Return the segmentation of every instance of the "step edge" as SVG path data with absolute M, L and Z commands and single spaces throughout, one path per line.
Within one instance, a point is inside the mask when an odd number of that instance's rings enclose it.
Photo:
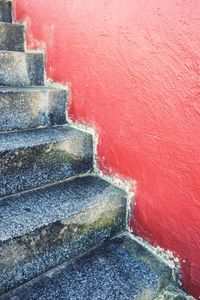
M 12 136 L 23 134 L 27 133 L 27 134 L 38 131 L 38 132 L 41 131 L 41 134 L 39 135 L 43 135 L 45 131 L 53 131 L 57 129 L 62 128 L 66 130 L 66 132 L 79 132 L 83 134 L 85 136 L 91 137 L 92 140 L 92 135 L 89 133 L 84 132 L 80 130 L 73 128 L 67 123 L 60 125 L 56 125 L 48 127 L 39 126 L 39 127 L 27 129 L 17 130 L 8 131 L 0 132 L 0 141 L 2 136 L 9 136 L 12 141 Z M 25 147 L 29 147 L 33 148 L 38 146 L 41 145 L 45 145 L 50 144 L 48 143 L 54 144 L 67 140 L 67 136 L 66 135 L 66 139 L 59 140 L 49 138 L 47 142 L 41 142 L 37 144 L 37 140 L 36 139 L 35 143 L 30 146 L 30 145 L 27 141 L 27 144 L 15 146 L 14 144 L 11 144 L 15 147 L 11 148 L 10 147 L 3 149 L 2 150 L 0 146 L 0 152 L 7 151 L 12 151 L 17 149 L 21 149 Z M 35 135 L 32 135 L 32 139 L 34 136 Z
M 53 86 L 47 86 L 43 85 L 45 86 L 27 86 L 23 87 L 11 86 L 0 86 L 0 94 L 3 93 L 11 92 L 16 93 L 27 92 L 38 92 L 49 91 L 47 92 L 54 91 L 65 91 L 69 93 L 69 89 L 67 88 L 61 88 Z
M 20 28 L 25 29 L 25 25 L 22 23 L 14 22 L 12 23 L 8 22 L 0 21 L 0 26 L 5 26 L 3 25 L 10 27 L 16 27 Z
M 64 183 L 70 181 L 68 182 L 72 181 L 77 178 L 87 177 L 89 173 L 89 176 L 94 175 L 95 178 L 96 174 L 91 172 L 91 173 L 86 172 L 88 173 L 83 173 L 76 175 L 71 176 L 62 180 L 50 182 L 44 184 L 39 186 L 33 187 L 35 188 L 30 188 L 30 189 L 19 192 L 14 193 L 6 196 L 0 197 L 0 203 L 1 205 L 1 201 L 8 199 L 9 200 L 10 198 L 19 197 L 21 195 L 26 194 L 30 192 L 38 191 L 38 190 L 46 188 L 57 185 Z
M 11 51 L 7 50 L 0 50 L 0 55 L 3 54 L 11 54 L 22 55 L 27 56 L 25 55 L 32 56 L 37 55 L 37 56 L 41 55 L 44 59 L 45 54 L 44 56 L 44 51 L 39 50 L 29 51 L 22 52 L 10 50 Z

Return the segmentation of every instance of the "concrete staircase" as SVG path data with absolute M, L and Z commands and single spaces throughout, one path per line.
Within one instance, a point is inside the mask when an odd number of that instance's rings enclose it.
M 42 53 L 24 52 L 24 25 L 12 24 L 12 5 L 10 1 L 0 0 L 0 299 L 70 299 L 112 299 L 158 299 L 160 293 L 171 280 L 172 270 L 132 239 L 127 231 L 127 196 L 125 192 L 100 178 L 93 170 L 93 140 L 90 134 L 73 128 L 67 125 L 65 113 L 68 93 L 64 90 L 44 85 L 44 58 Z

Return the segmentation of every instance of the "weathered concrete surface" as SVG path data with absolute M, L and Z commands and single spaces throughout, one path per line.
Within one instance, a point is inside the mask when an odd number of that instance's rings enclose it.
M 42 53 L 28 53 L 18 52 L 4 51 L 0 51 L 0 85 L 9 86 L 25 86 L 44 85 L 44 59 Z
M 12 22 L 12 5 L 11 1 L 0 0 L 0 22 Z
M 4 23 L 0 23 L 0 50 L 17 51 L 24 51 L 24 27 L 23 25 L 15 24 Z
M 61 180 L 65 178 L 87 172 L 91 172 L 93 168 L 93 143 L 92 136 L 89 134 L 69 127 L 65 125 L 56 127 L 12 132 L 0 134 L 0 196 L 4 196 L 42 185 L 55 181 Z
M 74 299 L 79 300 L 87 299 L 88 300 L 106 299 L 113 300 L 131 300 L 135 299 L 148 300 L 155 299 L 162 287 L 168 283 L 171 277 L 171 270 L 155 258 L 145 248 L 133 241 L 128 235 L 124 234 L 123 235 L 102 246 L 86 255 L 79 258 L 74 261 L 65 264 L 33 280 L 0 298 L 2 300 L 12 299 L 19 300 L 23 299 L 26 300 L 52 300 L 57 299 L 70 300 Z
M 161 292 L 156 299 L 157 300 L 196 300 L 193 297 L 188 295 L 177 286 L 176 283 L 171 282 L 166 288 L 162 291 Z
M 66 122 L 66 103 L 68 96 L 68 92 L 64 90 L 46 87 L 18 88 L 4 87 L 0 87 L 0 131 L 6 131 L 14 129 L 23 129 L 36 127 L 41 126 L 47 126 L 63 124 Z
M 68 259 L 84 253 L 95 246 L 101 243 L 106 239 L 114 236 L 125 230 L 126 218 L 126 196 L 125 192 L 94 176 L 87 176 L 63 183 L 29 192 L 16 196 L 7 198 L 1 201 L 0 210 L 0 268 L 1 272 L 0 277 L 0 289 L 1 293 L 59 264 Z
M 29 46 L 45 45 L 47 57 L 47 75 L 54 80 L 61 82 L 71 82 L 73 89 L 73 100 L 70 106 L 70 115 L 73 120 L 95 126 L 99 134 L 98 163 L 103 172 L 113 172 L 137 182 L 137 191 L 135 199 L 137 205 L 133 205 L 133 216 L 131 227 L 135 233 L 153 244 L 176 253 L 180 259 L 185 286 L 195 297 L 200 299 L 200 257 L 199 253 L 200 237 L 200 189 L 199 185 L 200 169 L 200 0 L 94 0 L 88 1 L 80 0 L 38 1 L 16 0 L 16 14 L 18 21 L 28 18 L 31 23 L 27 30 Z

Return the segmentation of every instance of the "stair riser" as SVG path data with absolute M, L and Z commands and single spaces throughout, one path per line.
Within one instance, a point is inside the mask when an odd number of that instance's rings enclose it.
M 75 136 L 71 135 L 64 141 L 31 147 L 0 152 L 0 197 L 25 190 L 52 182 L 57 181 L 76 175 L 87 172 L 92 171 L 93 167 L 93 160 L 92 149 L 93 145 L 91 136 L 82 134 L 82 135 Z
M 24 26 L 22 25 L 17 25 L 5 23 L 0 23 L 0 50 L 15 51 L 24 51 Z
M 12 6 L 11 2 L 3 1 L 1 0 L 0 3 L 0 22 L 7 22 L 11 23 L 12 21 Z
M 0 54 L 0 85 L 7 86 L 29 86 L 44 85 L 44 66 L 43 55 L 38 53 L 36 54 L 32 53 L 10 52 L 6 52 L 2 51 Z
M 66 102 L 68 95 L 66 91 L 61 91 L 44 91 L 12 92 L 0 92 L 0 131 L 6 131 L 16 129 L 22 129 L 35 128 L 39 126 L 48 126 L 64 124 L 66 121 Z
M 116 235 L 125 230 L 126 210 L 126 199 L 121 196 L 115 196 L 112 200 L 85 210 L 85 211 L 42 228 L 27 235 L 0 244 L 0 250 L 1 254 L 0 261 L 1 276 L 0 287 L 0 292 L 3 293 L 12 288 L 26 281 L 67 260 L 84 253 L 90 249 L 98 245 L 107 239 Z

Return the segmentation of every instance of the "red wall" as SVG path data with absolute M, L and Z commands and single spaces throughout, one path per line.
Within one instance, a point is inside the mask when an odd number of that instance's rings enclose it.
M 17 21 L 27 19 L 28 31 L 28 44 L 29 48 L 46 47 L 47 73 L 48 77 L 62 83 L 70 82 L 72 89 L 72 96 L 70 108 L 70 115 L 72 119 L 89 124 L 97 129 L 100 137 L 98 152 L 100 166 L 102 170 L 119 174 L 124 177 L 137 180 L 137 191 L 136 202 L 131 223 L 134 232 L 154 244 L 173 251 L 181 260 L 185 285 L 192 294 L 200 297 L 200 127 L 200 0 L 194 0 L 136 0 L 51 0 L 15 0 Z

